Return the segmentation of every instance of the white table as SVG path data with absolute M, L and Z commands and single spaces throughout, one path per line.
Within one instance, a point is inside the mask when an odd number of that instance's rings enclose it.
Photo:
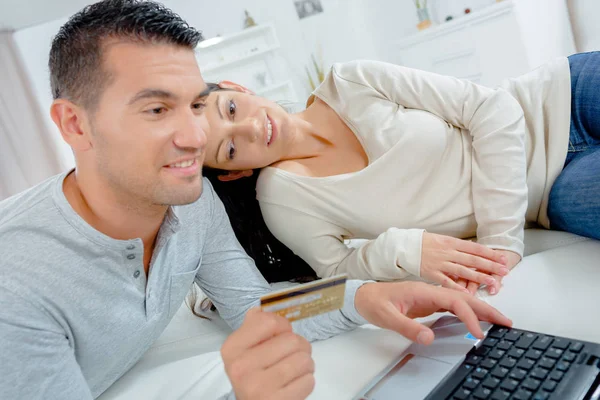
M 586 241 L 528 256 L 504 279 L 504 286 L 498 295 L 483 298 L 513 320 L 514 327 L 600 343 L 600 241 Z M 371 327 L 362 327 L 353 332 L 314 344 L 314 357 L 316 364 L 316 389 L 308 399 L 350 399 L 378 373 L 393 361 L 409 345 L 409 341 L 391 332 Z
M 504 287 L 497 296 L 483 296 L 484 300 L 497 307 L 513 320 L 515 327 L 596 342 L 600 342 L 600 314 L 597 308 L 600 304 L 600 241 L 584 241 L 526 257 L 504 280 Z M 334 338 L 313 344 L 313 353 L 316 364 L 316 388 L 308 399 L 350 399 L 379 372 L 394 360 L 411 342 L 395 333 L 370 326 L 366 326 Z M 191 352 L 188 358 L 179 358 L 161 365 L 154 362 L 151 353 L 103 395 L 100 400 L 150 399 L 207 399 L 214 398 L 230 389 L 218 351 L 199 354 L 186 347 L 186 352 Z M 210 345 L 216 350 L 220 344 L 220 340 Z

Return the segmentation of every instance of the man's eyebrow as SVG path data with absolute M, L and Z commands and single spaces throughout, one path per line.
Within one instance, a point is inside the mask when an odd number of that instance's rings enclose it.
M 169 99 L 173 100 L 174 99 L 178 99 L 176 95 L 170 92 L 164 90 L 158 89 L 144 89 L 136 94 L 129 102 L 128 105 L 131 105 L 138 101 L 143 99 L 154 98 Z

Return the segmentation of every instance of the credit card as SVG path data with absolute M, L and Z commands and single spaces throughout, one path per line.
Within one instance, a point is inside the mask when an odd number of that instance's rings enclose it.
M 273 292 L 261 297 L 261 309 L 266 312 L 273 312 L 287 319 L 292 322 L 298 320 L 311 317 L 342 308 L 344 304 L 344 299 L 347 275 L 343 274 L 302 284 Z

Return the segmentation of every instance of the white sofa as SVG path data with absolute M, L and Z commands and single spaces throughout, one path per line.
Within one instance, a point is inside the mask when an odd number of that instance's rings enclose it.
M 216 398 L 230 390 L 218 351 L 230 330 L 217 315 L 213 315 L 211 321 L 198 319 L 184 303 L 163 334 L 137 364 L 114 385 L 101 396 L 100 400 L 143 399 L 205 399 Z M 550 321 L 553 311 L 545 309 L 547 301 L 537 307 L 540 318 L 528 318 L 527 307 L 523 307 L 522 300 L 526 298 L 529 305 L 542 298 L 557 299 L 563 294 L 551 285 L 544 288 L 533 271 L 538 271 L 544 279 L 566 273 L 562 254 L 569 259 L 580 257 L 587 258 L 600 257 L 600 242 L 565 233 L 530 228 L 525 234 L 526 256 L 522 262 L 504 281 L 504 287 L 498 296 L 482 298 L 498 307 L 514 320 L 516 326 L 533 329 L 557 328 Z M 392 332 L 380 330 L 370 325 L 337 337 L 313 344 L 317 371 L 317 386 L 310 399 L 346 399 L 351 397 L 409 344 L 407 340 Z M 584 285 L 591 285 L 600 279 L 600 266 L 595 279 L 588 279 L 584 276 L 574 275 Z M 579 334 L 579 338 L 600 341 L 600 328 L 597 336 L 589 330 Z M 578 331 L 555 329 L 554 333 L 577 337 Z M 566 317 L 579 318 L 581 314 L 571 313 Z M 563 311 L 568 314 L 567 306 Z

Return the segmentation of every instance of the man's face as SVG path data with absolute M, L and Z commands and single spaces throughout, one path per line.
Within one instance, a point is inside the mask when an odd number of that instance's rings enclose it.
M 166 44 L 137 44 L 126 42 L 115 42 L 107 46 L 103 55 L 103 66 L 112 76 L 112 80 L 102 93 L 97 109 L 91 117 L 91 149 L 80 154 L 95 176 L 109 185 L 117 196 L 153 205 L 182 205 L 196 201 L 202 193 L 201 168 L 203 163 L 207 123 L 203 114 L 204 100 L 198 96 L 206 88 L 193 53 L 190 49 Z

